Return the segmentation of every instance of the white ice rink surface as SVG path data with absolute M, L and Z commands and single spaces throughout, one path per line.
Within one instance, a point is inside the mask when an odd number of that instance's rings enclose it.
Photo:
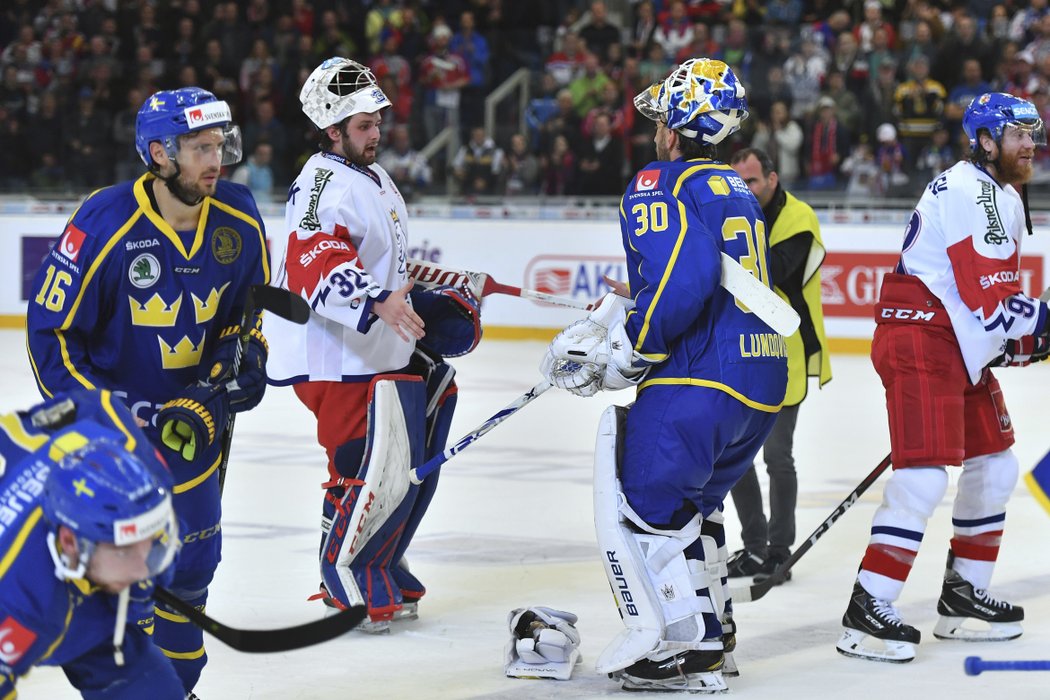
M 582 400 L 553 389 L 445 465 L 437 496 L 408 554 L 413 570 L 428 588 L 417 619 L 380 638 L 356 633 L 308 650 L 268 655 L 240 654 L 213 640 L 208 643 L 210 661 L 195 691 L 203 700 L 373 698 L 381 699 L 574 698 L 624 696 L 615 683 L 594 672 L 593 661 L 621 626 L 598 559 L 592 524 L 591 459 L 597 419 L 606 404 L 630 401 L 629 391 Z M 969 654 L 991 659 L 1050 659 L 1050 518 L 1020 482 L 1012 500 L 993 592 L 1026 608 L 1025 635 L 1009 643 L 942 642 L 931 637 L 949 533 L 951 489 L 934 517 L 899 606 L 905 619 L 924 634 L 916 661 L 901 666 L 846 659 L 835 652 L 840 623 L 883 483 L 879 481 L 794 568 L 794 579 L 756 602 L 737 605 L 739 678 L 729 680 L 731 697 L 792 699 L 1050 698 L 1050 672 L 995 672 L 967 678 L 962 661 Z M 322 615 L 321 603 L 305 601 L 319 583 L 316 556 L 324 455 L 315 442 L 313 418 L 288 389 L 270 389 L 260 408 L 239 417 L 224 502 L 224 555 L 206 612 L 233 626 L 267 628 L 299 624 Z M 797 427 L 795 455 L 799 474 L 798 534 L 804 539 L 889 451 L 882 390 L 866 356 L 833 356 L 834 381 L 804 402 Z M 546 605 L 578 613 L 584 660 L 570 682 L 507 679 L 502 674 L 508 610 L 526 605 Z M 461 398 L 451 433 L 458 438 L 537 381 L 542 343 L 489 341 L 470 356 L 456 360 Z M 1015 449 L 1025 474 L 1050 448 L 1043 407 L 1050 388 L 1049 364 L 998 373 L 1017 433 Z M 6 388 L 3 410 L 25 407 L 37 399 L 20 331 L 1 331 L 0 380 Z M 58 669 L 38 669 L 20 684 L 21 698 L 50 700 L 78 697 Z M 739 528 L 731 505 L 726 507 L 730 549 L 740 547 Z

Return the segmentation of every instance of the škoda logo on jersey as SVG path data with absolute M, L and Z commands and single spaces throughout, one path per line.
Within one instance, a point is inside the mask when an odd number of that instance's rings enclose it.
M 568 297 L 591 302 L 612 291 L 603 279 L 604 275 L 616 280 L 626 280 L 626 264 L 624 258 L 609 256 L 580 257 L 570 256 L 541 256 L 532 259 L 526 267 L 524 287 L 552 295 Z

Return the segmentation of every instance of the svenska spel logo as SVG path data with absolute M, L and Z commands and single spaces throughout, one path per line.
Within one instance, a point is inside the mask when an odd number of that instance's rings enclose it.
M 57 252 L 72 262 L 76 262 L 83 244 L 87 235 L 71 223 L 70 223 L 60 239 L 56 247 Z
M 660 170 L 643 170 L 637 175 L 635 189 L 637 191 L 650 191 L 655 189 L 659 183 Z

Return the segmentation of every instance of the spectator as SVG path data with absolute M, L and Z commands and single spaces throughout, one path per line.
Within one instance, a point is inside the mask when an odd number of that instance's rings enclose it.
M 943 115 L 946 92 L 944 86 L 938 82 L 929 78 L 929 60 L 923 55 L 917 55 L 912 58 L 907 67 L 909 79 L 899 85 L 895 93 L 894 116 L 907 158 L 907 169 L 911 170 L 918 153 L 929 139 Z
M 553 75 L 559 86 L 566 86 L 583 72 L 584 63 L 586 56 L 586 52 L 578 35 L 572 32 L 567 32 L 562 39 L 562 48 L 549 56 L 545 64 L 545 70 Z
M 914 26 L 914 37 L 904 48 L 899 56 L 906 66 L 912 57 L 923 55 L 931 65 L 937 55 L 938 47 L 934 39 L 929 23 L 924 20 L 918 20 Z
M 766 6 L 766 23 L 772 26 L 781 26 L 793 28 L 797 27 L 801 19 L 803 8 L 803 4 L 801 0 L 770 0 Z
M 400 123 L 388 131 L 389 144 L 381 150 L 378 160 L 379 165 L 385 169 L 397 184 L 406 201 L 411 201 L 421 194 L 425 193 L 432 181 L 432 170 L 424 157 L 417 151 L 412 148 L 408 128 Z
M 808 119 L 814 110 L 827 68 L 827 58 L 813 40 L 806 38 L 801 41 L 797 52 L 792 54 L 784 64 L 784 73 L 792 94 L 791 113 L 793 119 Z
M 459 128 L 459 113 L 462 89 L 470 82 L 469 71 L 463 58 L 450 52 L 449 43 L 452 37 L 452 32 L 447 25 L 441 24 L 434 27 L 431 34 L 432 51 L 423 59 L 420 69 L 420 83 L 424 88 L 423 122 L 427 140 L 432 140 L 440 132 L 447 127 Z
M 576 112 L 572 95 L 568 88 L 564 88 L 558 92 L 556 100 L 556 111 L 539 128 L 540 152 L 550 152 L 557 136 L 563 136 L 569 144 L 570 150 L 574 148 L 581 134 L 581 120 Z
M 529 149 L 525 135 L 515 134 L 511 137 L 510 148 L 505 161 L 506 169 L 506 194 L 510 196 L 523 195 L 535 195 L 539 191 L 540 181 L 540 167 L 538 158 Z
M 598 115 L 604 115 L 608 118 L 612 136 L 618 140 L 622 140 L 624 135 L 624 105 L 619 88 L 616 83 L 610 82 L 603 86 L 601 102 L 589 111 L 585 117 L 581 126 L 582 137 L 588 138 L 592 136 L 594 121 Z
M 982 75 L 991 75 L 994 57 L 991 46 L 979 35 L 976 21 L 971 16 L 964 14 L 956 19 L 952 35 L 941 42 L 939 50 L 930 70 L 932 78 L 943 85 L 954 85 L 959 82 L 961 66 L 960 57 L 976 58 L 982 66 Z
M 321 16 L 321 29 L 314 43 L 316 53 L 327 57 L 336 56 L 351 56 L 358 53 L 356 44 L 350 35 L 341 28 L 337 12 L 333 10 L 325 10 Z
M 613 138 L 611 131 L 611 123 L 607 114 L 600 113 L 594 119 L 591 137 L 583 143 L 578 153 L 578 193 L 584 195 L 618 195 L 623 191 L 625 179 L 624 172 L 623 141 Z
M 372 4 L 365 17 L 364 30 L 369 55 L 375 55 L 379 51 L 383 41 L 384 32 L 399 30 L 403 23 L 402 10 L 391 0 L 379 0 Z M 339 54 L 344 56 L 351 54 Z
M 570 148 L 568 139 L 562 134 L 558 134 L 554 137 L 549 151 L 542 156 L 541 163 L 543 171 L 541 190 L 545 195 L 566 195 L 575 193 L 575 158 Z
M 388 79 L 393 81 L 398 100 L 391 98 L 392 108 L 396 115 L 396 121 L 401 124 L 407 124 L 411 117 L 414 104 L 412 84 L 412 74 L 410 62 L 399 51 L 401 39 L 400 33 L 387 27 L 380 35 L 381 53 L 370 62 L 370 67 L 385 94 L 390 95 L 384 82 Z M 395 182 L 401 182 L 399 178 L 395 177 Z
M 143 163 L 135 148 L 135 131 L 138 112 L 145 100 L 145 95 L 137 89 L 133 88 L 126 93 L 126 103 L 121 110 L 117 112 L 113 119 L 112 139 L 113 149 L 113 157 L 116 180 L 122 182 L 135 179 L 142 173 Z
M 667 55 L 663 46 L 660 43 L 652 42 L 649 48 L 649 52 L 639 64 L 639 73 L 647 85 L 659 80 L 661 76 L 666 76 L 672 65 L 672 60 Z
M 634 7 L 635 16 L 629 34 L 627 44 L 627 55 L 640 59 L 648 54 L 648 49 L 653 41 L 657 24 L 652 0 L 643 0 Z
M 851 140 L 861 133 L 861 108 L 857 95 L 846 88 L 844 75 L 836 70 L 827 74 L 825 96 L 829 97 L 834 101 L 836 118 L 850 134 Z
M 460 147 L 452 162 L 453 175 L 459 186 L 460 193 L 469 196 L 497 194 L 503 171 L 504 153 L 486 133 L 483 127 L 476 126 L 471 129 L 470 140 Z
M 1029 0 L 1027 7 L 1016 12 L 1011 21 L 1008 37 L 1022 46 L 1036 37 L 1032 27 L 1049 14 L 1047 0 Z
M 785 101 L 778 100 L 772 103 L 768 122 L 760 121 L 750 146 L 765 151 L 774 163 L 779 176 L 779 181 L 787 188 L 792 186 L 801 177 L 800 155 L 804 134 L 798 123 L 791 118 Z
M 891 123 L 882 123 L 876 130 L 878 145 L 875 155 L 875 161 L 879 169 L 880 192 L 892 196 L 904 196 L 907 192 L 906 187 L 909 180 L 908 175 L 904 172 L 905 164 L 905 154 L 901 145 L 898 141 L 896 128 Z
M 583 73 L 569 84 L 568 88 L 572 96 L 574 109 L 579 117 L 583 117 L 592 109 L 600 104 L 605 87 L 613 82 L 601 69 L 598 57 L 589 53 L 585 58 Z
M 475 31 L 475 17 L 473 12 L 467 11 L 460 14 L 460 31 L 454 34 L 449 44 L 450 51 L 460 56 L 466 63 L 469 73 L 469 81 L 462 90 L 461 120 L 469 124 L 478 123 L 483 119 L 484 101 L 488 86 L 490 69 L 490 50 L 486 38 Z
M 842 73 L 845 77 L 846 83 L 849 89 L 856 93 L 867 87 L 871 73 L 869 64 L 860 50 L 856 39 L 852 34 L 846 33 L 839 37 L 831 62 L 831 69 Z
M 287 184 L 290 175 L 286 168 L 288 149 L 287 132 L 286 128 L 276 117 L 274 104 L 267 100 L 261 100 L 255 103 L 255 118 L 245 124 L 244 133 L 244 148 L 246 153 L 254 153 L 258 144 L 267 143 L 272 148 L 273 175 L 277 183 Z
M 880 29 L 884 30 L 886 35 L 885 41 L 886 47 L 892 50 L 896 47 L 896 29 L 883 18 L 882 6 L 880 0 L 865 0 L 863 7 L 864 19 L 853 30 L 853 34 L 859 45 L 862 53 L 867 54 L 876 49 L 875 42 L 875 34 Z
M 603 0 L 594 0 L 590 5 L 591 19 L 579 29 L 579 36 L 583 40 L 587 50 L 604 60 L 609 54 L 610 46 L 622 43 L 621 29 L 609 22 L 606 4 Z
M 861 101 L 864 118 L 864 133 L 874 140 L 878 124 L 894 121 L 895 96 L 898 82 L 896 78 L 896 63 L 883 62 L 879 67 L 875 80 L 870 83 L 865 90 Z
M 69 163 L 69 170 L 76 185 L 93 189 L 100 187 L 111 181 L 112 177 L 110 172 L 112 151 L 110 143 L 111 132 L 109 115 L 101 113 L 96 109 L 93 91 L 85 86 L 79 93 L 75 111 L 70 117 L 65 130 L 65 153 Z
M 234 171 L 230 178 L 231 181 L 248 187 L 257 202 L 273 202 L 274 175 L 271 165 L 273 157 L 273 147 L 263 140 L 256 145 L 250 157 Z
M 666 56 L 675 57 L 684 48 L 690 44 L 693 38 L 693 24 L 687 13 L 687 9 L 684 0 L 671 0 L 668 16 L 660 24 L 654 32 L 653 41 L 661 45 Z
M 855 198 L 863 202 L 879 197 L 883 194 L 881 187 L 880 171 L 870 144 L 865 141 L 856 145 L 850 155 L 843 163 L 841 169 L 843 173 L 849 176 L 846 188 L 847 199 Z
M 1012 70 L 1008 74 L 1006 82 L 1002 86 L 1002 91 L 1024 99 L 1029 99 L 1041 85 L 1040 75 L 1035 71 L 1034 59 L 1032 55 L 1024 49 L 1015 53 L 1012 63 Z
M 239 87 L 243 94 L 251 91 L 254 82 L 261 70 L 266 68 L 272 71 L 276 70 L 278 64 L 271 55 L 269 45 L 262 39 L 257 39 L 253 41 L 250 55 L 241 62 L 239 74 Z
M 1041 66 L 1045 58 L 1050 55 L 1050 15 L 1045 15 L 1035 26 L 1036 30 L 1036 36 L 1032 41 L 1025 45 L 1023 50 L 1032 55 L 1035 65 Z
M 838 187 L 839 166 L 849 153 L 850 139 L 848 129 L 839 123 L 835 113 L 835 101 L 830 97 L 824 96 L 819 99 L 816 119 L 811 128 L 809 136 L 808 185 L 810 190 L 823 190 L 834 189 Z
M 957 159 L 951 145 L 948 129 L 942 124 L 938 124 L 930 137 L 930 142 L 923 146 L 917 158 L 915 168 L 916 180 L 920 182 L 929 182 L 936 178 L 939 174 L 955 163 Z
M 28 184 L 32 162 L 31 145 L 25 137 L 23 118 L 0 102 L 0 190 L 20 191 Z
M 980 62 L 975 58 L 965 58 L 962 62 L 962 82 L 954 86 L 948 94 L 944 110 L 944 118 L 951 136 L 957 136 L 961 127 L 962 118 L 966 109 L 972 100 L 982 94 L 993 91 L 991 85 L 982 79 Z
M 692 57 L 701 56 L 708 56 L 715 55 L 719 49 L 719 45 L 712 40 L 709 28 L 706 24 L 700 23 L 695 23 L 694 27 L 692 40 L 687 46 L 680 50 L 674 60 L 680 63 L 685 61 Z

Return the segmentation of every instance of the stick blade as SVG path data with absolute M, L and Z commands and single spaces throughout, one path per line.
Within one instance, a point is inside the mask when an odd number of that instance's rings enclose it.
M 287 290 L 265 285 L 253 285 L 251 289 L 256 307 L 270 312 L 293 323 L 301 325 L 308 322 L 311 311 L 309 305 L 303 298 Z

